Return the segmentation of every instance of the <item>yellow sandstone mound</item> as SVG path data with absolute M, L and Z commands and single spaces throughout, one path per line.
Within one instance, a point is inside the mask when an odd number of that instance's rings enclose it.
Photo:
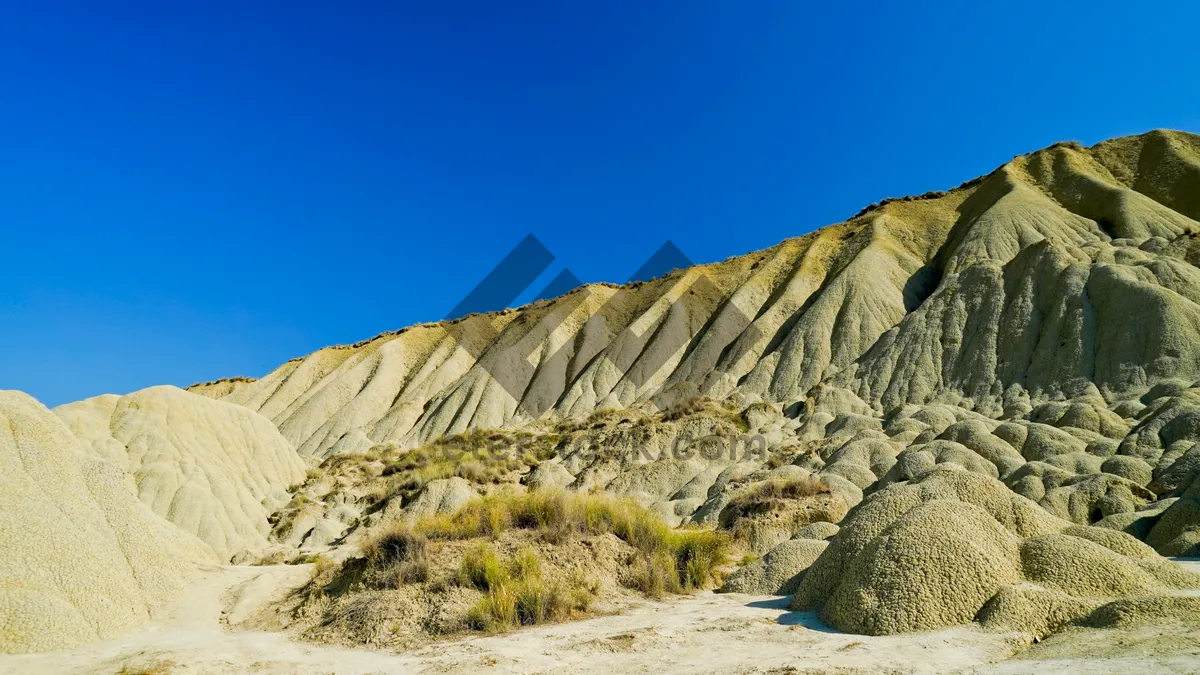
M 138 497 L 154 512 L 205 542 L 225 561 L 243 552 L 260 553 L 268 546 L 269 515 L 288 501 L 287 487 L 304 480 L 306 465 L 269 421 L 244 407 L 194 394 L 169 386 L 158 386 L 121 397 L 107 395 L 61 406 L 53 410 L 95 455 L 109 459 L 133 476 Z
M 15 653 L 67 648 L 89 641 L 114 637 L 145 623 L 154 607 L 181 590 L 189 569 L 185 559 L 214 562 L 211 551 L 187 534 L 179 532 L 146 509 L 126 485 L 124 471 L 110 462 L 89 456 L 62 422 L 33 398 L 20 392 L 0 391 L 0 552 L 0 651 Z
M 843 523 L 827 549 L 804 574 L 791 604 L 794 609 L 820 608 L 820 618 L 836 628 L 850 632 L 878 635 L 923 631 L 972 622 L 977 616 L 989 626 L 1044 634 L 1069 621 L 1080 619 L 1107 600 L 1168 594 L 1179 589 L 1200 588 L 1200 575 L 1183 570 L 1132 537 L 1110 529 L 1076 526 L 1050 515 L 1030 501 L 1009 491 L 997 480 L 956 468 L 937 468 L 906 483 L 893 484 L 869 496 Z

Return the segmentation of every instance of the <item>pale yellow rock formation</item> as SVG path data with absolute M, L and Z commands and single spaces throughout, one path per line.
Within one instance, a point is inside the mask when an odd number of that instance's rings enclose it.
M 980 620 L 994 628 L 1022 630 L 1040 636 L 1070 621 L 1081 619 L 1104 601 L 1127 597 L 1166 596 L 1179 589 L 1200 589 L 1200 575 L 1181 569 L 1129 535 L 1109 529 L 1075 526 L 1046 513 L 1032 502 L 1009 491 L 999 480 L 956 468 L 937 468 L 906 483 L 894 484 L 870 496 L 847 517 L 823 554 L 805 571 L 792 602 L 793 609 L 820 609 L 822 619 L 840 630 L 876 635 L 928 630 Z
M 233 378 L 180 390 L 162 386 L 125 396 L 102 396 L 58 408 L 54 443 L 67 442 L 88 498 L 101 512 L 128 513 L 137 533 L 109 524 L 114 538 L 165 540 L 169 558 L 247 560 L 271 546 L 321 551 L 366 518 L 405 517 L 405 507 L 438 514 L 484 487 L 453 467 L 416 491 L 383 480 L 400 453 L 457 433 L 483 429 L 520 429 L 542 437 L 551 452 L 521 466 L 525 486 L 618 492 L 642 501 L 670 523 L 720 524 L 735 497 L 760 482 L 813 478 L 829 489 L 816 499 L 794 500 L 753 548 L 780 553 L 741 573 L 746 589 L 799 580 L 795 605 L 819 607 L 834 626 L 871 633 L 907 632 L 980 619 L 995 628 L 1022 622 L 1042 634 L 1095 611 L 1094 622 L 1115 621 L 1114 597 L 1164 593 L 1193 581 L 1173 575 L 1133 534 L 1163 554 L 1200 554 L 1200 136 L 1156 130 L 1086 148 L 1069 142 L 1022 156 L 954 190 L 876 204 L 848 220 L 760 251 L 622 287 L 597 283 L 520 308 L 412 327 L 293 359 L 259 379 Z M 141 621 L 152 595 L 116 580 L 105 616 L 70 623 L 95 607 L 69 598 L 38 613 L 82 640 Z M 306 461 L 362 456 L 369 471 L 310 479 L 272 533 L 270 516 L 288 500 L 287 487 L 305 480 Z M 678 437 L 736 439 L 760 434 L 763 454 L 679 454 Z M 3 507 L 24 513 L 43 478 L 6 478 Z M 12 533 L 95 517 L 75 508 L 65 515 L 24 514 Z M 812 520 L 838 519 L 852 507 L 840 530 L 816 528 L 813 539 L 789 539 Z M 160 582 L 149 571 L 134 583 L 169 586 L 171 565 Z M 797 568 L 827 539 L 830 543 L 802 576 Z M 35 603 L 16 585 L 5 602 Z M 811 502 L 822 513 L 792 514 Z
M 62 406 L 53 410 L 94 454 L 112 461 L 133 476 L 136 494 L 152 511 L 208 544 L 225 561 L 244 551 L 263 551 L 268 545 L 269 515 L 288 501 L 287 488 L 303 480 L 307 466 L 268 420 L 244 407 L 190 393 L 174 387 L 160 385 L 122 397 L 106 395 Z
M 302 454 L 325 455 L 333 449 L 389 441 L 413 445 L 468 428 L 520 425 L 530 411 L 579 416 L 605 406 L 647 405 L 668 390 L 723 397 L 731 393 L 794 405 L 820 382 L 851 389 L 880 415 L 905 404 L 950 403 L 995 417 L 1022 410 L 1033 422 L 1074 428 L 1117 439 L 1129 425 L 1108 404 L 1135 398 L 1160 381 L 1200 379 L 1200 273 L 1190 264 L 1200 257 L 1195 182 L 1200 174 L 1200 138 L 1181 132 L 1157 131 L 1085 148 L 1067 143 L 1017 158 L 987 176 L 947 193 L 886 203 L 839 224 L 761 251 L 628 287 L 591 285 L 550 301 L 453 322 L 421 325 L 346 347 L 331 347 L 289 362 L 259 380 L 230 380 L 198 386 L 195 391 L 245 405 L 273 420 Z M 1062 445 L 1030 447 L 1026 459 L 1043 459 Z M 1134 319 L 1145 331 L 1127 330 Z
M 66 648 L 89 641 L 114 637 L 146 623 L 153 609 L 180 591 L 190 568 L 185 560 L 216 562 L 204 545 L 151 514 L 129 489 L 124 472 L 112 462 L 90 456 L 63 423 L 37 401 L 21 392 L 0 391 L 0 552 L 0 651 L 13 653 Z

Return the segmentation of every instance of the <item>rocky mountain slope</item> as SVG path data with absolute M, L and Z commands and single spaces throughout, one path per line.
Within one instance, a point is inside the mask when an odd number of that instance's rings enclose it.
M 977 620 L 1040 637 L 1073 622 L 1099 622 L 1129 595 L 1150 596 L 1170 616 L 1188 616 L 1194 603 L 1177 595 L 1200 584 L 1200 577 L 1178 572 L 1158 556 L 1200 554 L 1200 372 L 1200 249 L 1200 136 L 1161 131 L 1084 147 L 1067 143 L 1026 155 L 952 191 L 881 203 L 845 222 L 763 251 L 625 287 L 595 285 L 515 310 L 416 327 L 291 361 L 260 380 L 238 379 L 198 385 L 191 390 L 249 407 L 272 419 L 302 454 L 322 463 L 276 517 L 276 538 L 315 554 L 397 522 L 414 522 L 503 487 L 602 490 L 634 497 L 674 525 L 689 523 L 729 530 L 758 561 L 731 577 L 727 590 L 796 594 L 794 607 L 819 610 L 834 627 L 865 633 L 910 632 Z M 459 451 L 457 463 L 437 460 L 438 448 Z M 734 450 L 757 436 L 762 454 Z M 497 460 L 495 448 L 518 450 Z
M 1069 142 L 1023 156 L 950 192 L 883 202 L 842 223 L 752 254 L 623 287 L 595 285 L 514 310 L 409 328 L 348 347 L 331 347 L 291 361 L 258 380 L 242 378 L 194 386 L 192 391 L 249 407 L 272 420 L 302 455 L 319 458 L 366 453 L 375 461 L 468 429 L 521 429 L 556 447 L 551 458 L 532 471 L 526 483 L 628 493 L 651 505 L 671 522 L 716 523 L 736 487 L 763 477 L 761 459 L 667 457 L 673 439 L 740 432 L 761 434 L 775 465 L 771 478 L 816 472 L 851 508 L 867 493 L 947 462 L 986 474 L 1067 521 L 1129 527 L 1166 554 L 1196 551 L 1196 497 L 1187 491 L 1195 474 L 1200 364 L 1200 249 L 1200 136 L 1157 130 L 1084 148 Z M 345 531 L 367 504 L 364 492 L 344 495 L 329 481 L 314 486 L 306 523 L 322 523 L 323 540 Z M 334 522 L 318 506 L 333 495 L 338 506 Z M 590 442 L 610 450 L 601 458 L 583 450 Z
M 1200 274 L 1194 265 L 1200 255 L 1200 137 L 1180 132 L 1158 131 L 1083 148 L 1070 142 L 1017 158 L 989 174 L 949 192 L 884 202 L 847 221 L 759 252 L 689 269 L 629 287 L 594 285 L 514 310 L 403 329 L 352 346 L 330 347 L 287 363 L 262 378 L 226 380 L 192 387 L 192 391 L 242 404 L 270 418 L 303 455 L 319 456 L 395 441 L 406 448 L 471 428 L 513 427 L 543 416 L 580 416 L 605 407 L 666 406 L 695 395 L 777 403 L 794 412 L 818 385 L 850 391 L 880 417 L 902 406 L 946 402 L 995 418 L 1028 414 L 1036 402 L 1090 396 L 1102 407 L 1135 400 L 1161 381 L 1192 383 L 1200 371 Z
M 0 393 L 0 548 L 0 651 L 38 651 L 109 637 L 139 625 L 183 586 L 197 563 L 324 561 L 325 570 L 355 571 L 365 544 L 433 517 L 449 518 L 484 494 L 500 500 L 538 489 L 627 495 L 668 523 L 718 529 L 755 561 L 734 572 L 725 591 L 795 594 L 793 607 L 818 610 L 836 628 L 863 633 L 909 632 L 971 622 L 1041 638 L 1070 624 L 1109 628 L 1155 616 L 1193 618 L 1200 579 L 1161 558 L 1200 552 L 1200 135 L 1157 131 L 1085 147 L 1067 142 L 1021 157 L 952 191 L 882 202 L 843 222 L 765 250 L 622 287 L 594 284 L 516 309 L 409 328 L 292 360 L 264 376 L 101 396 L 48 410 L 22 393 Z M 400 597 L 388 590 L 361 599 L 351 583 L 341 604 L 363 613 Z M 338 620 L 314 581 L 313 625 Z M 463 603 L 477 591 L 446 586 Z

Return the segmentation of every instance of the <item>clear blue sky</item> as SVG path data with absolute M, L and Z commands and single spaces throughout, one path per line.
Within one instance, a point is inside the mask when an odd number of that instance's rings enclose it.
M 724 259 L 843 219 L 882 197 L 948 188 L 1028 151 L 1068 138 L 1087 143 L 1161 126 L 1200 132 L 1200 53 L 1196 49 L 1197 3 L 1108 2 L 900 3 L 710 2 L 60 2 L 3 3 L 0 22 L 0 388 L 20 388 L 53 405 L 96 394 L 266 372 L 290 357 L 445 315 L 514 244 L 531 231 L 559 258 L 539 285 L 568 265 L 583 281 L 623 280 L 668 237 L 696 262 Z

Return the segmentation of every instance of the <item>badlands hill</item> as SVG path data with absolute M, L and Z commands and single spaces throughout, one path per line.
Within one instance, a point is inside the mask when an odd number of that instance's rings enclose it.
M 1200 136 L 1157 130 L 1084 148 L 1067 142 L 1021 157 L 950 192 L 882 202 L 847 221 L 762 251 L 624 287 L 592 285 L 523 308 L 400 330 L 352 346 L 327 348 L 285 364 L 259 380 L 240 378 L 193 386 L 191 391 L 246 406 L 271 420 L 302 455 L 313 459 L 386 447 L 408 449 L 473 429 L 540 429 L 612 409 L 658 418 L 651 434 L 607 441 L 631 447 L 666 443 L 688 420 L 667 420 L 661 413 L 697 400 L 715 400 L 742 417 L 736 424 L 766 436 L 775 455 L 826 475 L 853 505 L 879 480 L 897 481 L 938 463 L 953 462 L 984 471 L 1058 515 L 1086 525 L 1183 494 L 1194 471 L 1200 346 Z M 710 463 L 648 468 L 639 460 L 584 462 L 567 444 L 552 467 L 540 467 L 535 478 L 577 488 L 597 486 L 645 498 L 670 519 L 709 522 L 722 507 L 721 470 Z M 1176 514 L 1196 509 L 1189 497 L 1146 537 L 1165 554 L 1191 553 L 1198 537 Z M 716 432 L 722 418 L 709 416 L 687 429 L 699 435 Z M 848 468 L 869 455 L 870 472 Z M 823 440 L 836 435 L 865 445 Z
M 124 485 L 127 474 L 113 462 L 86 454 L 66 426 L 34 399 L 19 392 L 0 392 L 0 552 L 0 646 L 7 652 L 34 651 L 64 647 L 121 634 L 148 621 L 152 608 L 181 589 L 189 572 L 183 560 L 213 561 L 211 549 L 160 521 Z
M 259 380 L 233 379 L 191 387 L 192 391 L 246 406 L 269 418 L 306 457 L 363 450 L 386 440 L 408 447 L 472 428 L 515 427 L 542 415 L 579 416 L 604 408 L 663 407 L 695 395 L 782 404 L 791 414 L 817 391 L 838 387 L 881 417 L 903 406 L 945 402 L 993 418 L 1027 415 L 1037 402 L 1088 397 L 1102 407 L 1136 400 L 1157 383 L 1171 381 L 1186 389 L 1200 374 L 1199 271 L 1200 137 L 1179 132 L 1157 131 L 1084 148 L 1067 142 L 1017 159 L 952 191 L 884 202 L 847 221 L 753 254 L 691 268 L 633 287 L 592 285 L 518 309 L 405 329 L 350 346 L 330 347 L 288 362 Z
M 723 581 L 726 592 L 794 595 L 789 603 L 848 633 L 895 634 L 969 624 L 1039 639 L 1065 629 L 1156 630 L 1164 620 L 1200 636 L 1199 576 L 1163 558 L 1200 552 L 1200 135 L 1159 131 L 1084 147 L 1068 142 L 1020 157 L 953 190 L 882 202 L 846 221 L 761 251 L 624 287 L 596 284 L 520 308 L 413 327 L 292 360 L 264 376 L 101 396 L 48 410 L 23 393 L 0 394 L 0 652 L 39 651 L 110 637 L 140 626 L 184 586 L 199 564 L 317 562 L 314 580 L 252 623 L 311 639 L 399 647 L 486 621 L 465 609 L 498 594 L 445 566 L 468 568 L 487 545 L 572 588 L 574 613 L 596 594 L 653 593 Z M 645 524 L 644 511 L 672 526 L 691 525 L 706 533 L 665 531 Z M 627 496 L 595 503 L 557 491 Z M 746 556 L 718 570 L 725 544 Z M 713 438 L 736 451 L 704 452 Z
M 306 466 L 268 420 L 244 408 L 184 392 L 174 387 L 155 387 L 123 397 L 101 396 L 50 410 L 21 392 L 0 392 L 0 589 L 0 651 L 31 651 L 64 647 L 121 634 L 148 621 L 156 608 L 181 591 L 197 565 L 227 562 L 234 556 L 252 560 L 268 547 L 269 513 L 289 499 L 285 488 L 303 479 Z
M 138 498 L 158 515 L 208 544 L 224 561 L 237 554 L 266 548 L 267 517 L 289 499 L 286 488 L 304 478 L 306 466 L 269 421 L 242 407 L 195 396 L 174 387 L 160 385 L 122 397 L 105 395 L 58 407 L 53 411 L 81 440 L 90 453 L 112 461 L 134 478 Z

